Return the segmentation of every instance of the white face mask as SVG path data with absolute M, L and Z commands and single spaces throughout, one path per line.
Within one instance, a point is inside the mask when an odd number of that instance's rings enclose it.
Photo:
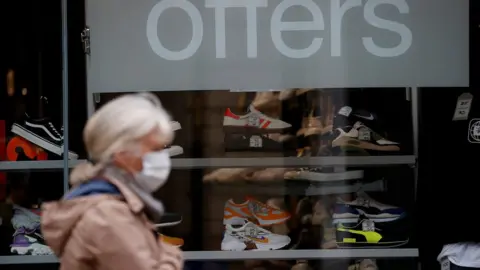
M 169 154 L 167 150 L 161 150 L 163 151 L 151 152 L 146 154 L 143 158 L 143 170 L 137 174 L 135 178 L 138 184 L 148 192 L 153 193 L 165 184 L 168 179 L 171 169 L 171 162 Z

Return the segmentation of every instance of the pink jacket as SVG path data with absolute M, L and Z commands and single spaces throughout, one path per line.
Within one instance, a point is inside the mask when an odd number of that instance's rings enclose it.
M 42 216 L 42 232 L 48 244 L 59 258 L 61 265 L 60 270 L 178 270 L 183 269 L 183 262 L 181 250 L 158 240 L 152 232 L 153 227 L 142 211 L 144 204 L 129 189 L 114 179 L 107 180 L 119 189 L 125 200 L 121 200 L 119 196 L 102 194 L 79 197 L 69 200 L 64 200 L 44 204 Z

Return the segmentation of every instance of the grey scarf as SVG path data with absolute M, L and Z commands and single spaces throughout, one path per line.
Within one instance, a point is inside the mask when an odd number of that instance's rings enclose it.
M 145 213 L 153 223 L 159 222 L 161 218 L 164 213 L 164 207 L 162 203 L 158 200 L 153 197 L 151 193 L 147 192 L 136 180 L 134 176 L 122 170 L 115 167 L 110 166 L 103 170 L 102 176 L 103 175 L 108 178 L 113 178 L 119 181 L 129 188 L 145 205 Z

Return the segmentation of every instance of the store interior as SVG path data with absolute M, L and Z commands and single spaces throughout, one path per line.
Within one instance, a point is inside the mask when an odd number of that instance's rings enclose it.
M 344 89 L 290 88 L 292 89 L 171 91 L 154 92 L 172 117 L 175 139 L 169 149 L 174 165 L 169 181 L 156 195 L 165 205 L 168 213 L 158 229 L 159 239 L 181 247 L 188 255 L 186 269 L 289 269 L 296 270 L 319 269 L 369 270 L 384 269 L 414 269 L 418 266 L 417 171 L 418 140 L 414 128 L 417 123 L 411 88 L 366 88 Z M 16 23 L 6 28 L 9 48 L 2 51 L 0 83 L 0 223 L 0 269 L 59 269 L 53 253 L 42 239 L 39 228 L 41 202 L 61 199 L 66 189 L 63 165 L 59 167 L 9 169 L 1 170 L 3 164 L 28 161 L 63 162 L 66 154 L 70 168 L 88 158 L 82 142 L 82 130 L 88 116 L 84 52 L 79 34 L 84 26 L 83 3 L 70 1 L 69 6 L 68 45 L 68 115 L 64 115 L 62 75 L 62 31 L 60 1 L 36 3 L 32 1 L 25 5 L 17 1 L 9 1 L 4 20 Z M 95 109 L 125 93 L 103 93 L 94 95 Z M 39 263 L 29 261 L 33 256 L 50 258 Z M 63 148 L 64 133 L 68 133 L 68 152 Z M 255 255 L 257 250 L 272 251 L 265 256 Z M 362 255 L 348 257 L 349 252 Z M 344 249 L 345 253 L 331 252 Z M 17 16 L 20 9 L 23 17 Z

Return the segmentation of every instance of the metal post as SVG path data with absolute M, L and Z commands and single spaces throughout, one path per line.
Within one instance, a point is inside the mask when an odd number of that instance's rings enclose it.
M 411 89 L 410 87 L 411 95 L 411 107 L 412 113 L 413 135 L 413 140 L 414 154 L 418 162 L 419 135 L 419 116 L 420 118 L 419 111 L 419 91 L 417 87 L 412 87 Z M 415 201 L 417 200 L 418 184 L 418 164 L 415 165 L 414 171 L 415 197 Z
M 64 128 L 63 149 L 64 152 L 63 157 L 63 162 L 64 166 L 63 170 L 64 184 L 64 192 L 66 193 L 68 189 L 69 167 L 69 157 L 68 153 L 69 149 L 69 136 L 68 115 L 69 117 L 68 108 L 68 92 L 69 88 L 68 79 L 68 46 L 67 11 L 67 0 L 61 0 L 62 12 L 62 89 L 63 111 L 63 124 Z

